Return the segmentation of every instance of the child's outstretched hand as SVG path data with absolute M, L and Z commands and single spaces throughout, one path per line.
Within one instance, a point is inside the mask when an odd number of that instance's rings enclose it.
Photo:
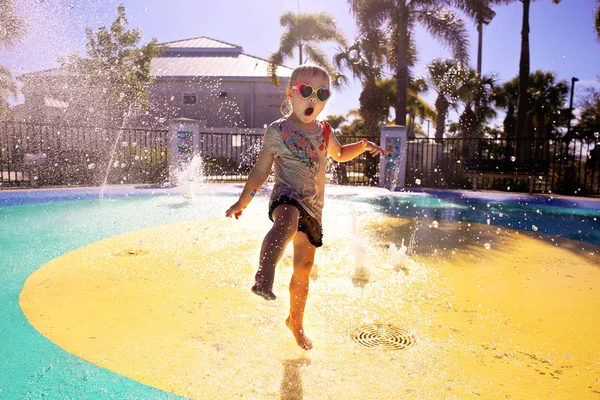
M 240 202 L 241 201 L 238 201 L 232 205 L 226 212 L 226 217 L 230 218 L 235 215 L 235 219 L 239 219 L 239 218 L 242 214 L 242 213 L 245 208 Z
M 370 156 L 375 156 L 379 154 L 386 156 L 388 155 L 388 152 L 384 150 L 384 149 L 372 142 L 367 140 L 366 138 L 363 138 L 362 143 L 362 147 L 372 155 Z

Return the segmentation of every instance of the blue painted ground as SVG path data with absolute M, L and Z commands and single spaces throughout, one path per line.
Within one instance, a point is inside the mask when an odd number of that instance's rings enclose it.
M 0 192 L 0 399 L 36 399 L 40 398 L 63 399 L 173 399 L 179 397 L 141 384 L 84 361 L 62 350 L 37 332 L 28 322 L 19 307 L 19 294 L 27 277 L 45 263 L 69 251 L 111 236 L 152 226 L 223 216 L 225 210 L 235 199 L 235 193 L 241 192 L 241 185 L 230 185 L 211 194 L 189 200 L 171 189 L 111 189 L 103 191 L 104 199 L 99 199 L 100 189 L 73 189 Z M 390 193 L 380 189 L 373 190 L 365 188 L 343 189 L 327 188 L 332 197 L 367 202 L 380 212 L 412 218 L 443 219 L 483 223 L 532 231 L 600 244 L 600 202 L 596 200 L 574 199 L 554 199 L 543 197 L 490 195 L 478 193 L 463 194 L 452 192 Z M 259 196 L 266 210 L 266 192 Z
M 216 216 L 224 214 L 224 205 L 232 202 L 232 197 L 207 197 L 203 200 L 201 216 L 198 212 L 198 206 L 181 197 L 124 197 L 98 200 L 97 191 L 81 191 L 75 195 L 74 191 L 45 191 L 20 197 L 14 193 L 0 193 L 4 205 L 10 202 L 20 204 L 0 207 L 0 399 L 102 399 L 106 398 L 125 399 L 173 399 L 179 397 L 144 385 L 89 363 L 64 351 L 42 336 L 28 323 L 19 306 L 19 294 L 27 277 L 45 263 L 71 250 L 114 235 L 147 227 L 182 221 Z M 58 201 L 53 200 L 68 198 L 85 198 L 94 194 L 96 200 Z M 41 203 L 40 199 L 51 202 Z

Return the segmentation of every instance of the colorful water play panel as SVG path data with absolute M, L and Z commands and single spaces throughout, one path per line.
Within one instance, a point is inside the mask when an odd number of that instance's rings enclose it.
M 63 349 L 97 365 L 159 389 L 194 398 L 397 398 L 401 396 L 427 398 L 479 396 L 541 398 L 588 397 L 599 391 L 600 309 L 600 269 L 597 246 L 568 241 L 541 240 L 515 231 L 483 225 L 441 221 L 435 230 L 412 219 L 379 217 L 363 230 L 370 265 L 357 266 L 352 258 L 350 218 L 346 214 L 325 223 L 326 243 L 317 255 L 304 325 L 316 348 L 308 353 L 299 349 L 285 325 L 289 299 L 287 287 L 292 268 L 290 255 L 286 253 L 276 274 L 276 302 L 266 302 L 249 292 L 258 259 L 258 250 L 269 225 L 266 219 L 252 216 L 235 221 L 223 218 L 156 227 L 112 237 L 77 249 L 47 263 L 29 277 L 23 288 L 19 303 L 29 322 L 41 333 Z M 351 336 L 360 326 L 389 326 L 394 325 L 412 340 L 403 350 L 370 349 L 355 342 Z M 415 255 L 401 269 L 386 265 L 387 245 L 409 238 L 413 235 Z

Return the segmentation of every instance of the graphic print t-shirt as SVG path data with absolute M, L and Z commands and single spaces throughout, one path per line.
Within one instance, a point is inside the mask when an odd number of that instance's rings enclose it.
M 271 197 L 271 202 L 282 196 L 287 196 L 299 202 L 310 215 L 321 222 L 324 199 L 324 194 L 326 159 L 327 154 L 326 143 L 322 133 L 323 129 L 321 124 L 313 131 L 302 129 L 294 124 L 285 117 L 272 123 L 267 129 L 264 137 L 262 150 L 274 155 L 274 177 L 275 183 Z

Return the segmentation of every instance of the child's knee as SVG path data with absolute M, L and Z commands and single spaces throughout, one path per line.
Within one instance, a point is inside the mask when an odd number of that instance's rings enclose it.
M 314 259 L 302 259 L 304 260 L 294 262 L 294 268 L 299 270 L 300 271 L 306 273 L 310 273 L 314 263 Z
M 291 239 L 297 234 L 298 230 L 298 226 L 297 221 L 278 221 L 273 224 L 272 230 L 279 236 L 286 239 L 286 242 Z

